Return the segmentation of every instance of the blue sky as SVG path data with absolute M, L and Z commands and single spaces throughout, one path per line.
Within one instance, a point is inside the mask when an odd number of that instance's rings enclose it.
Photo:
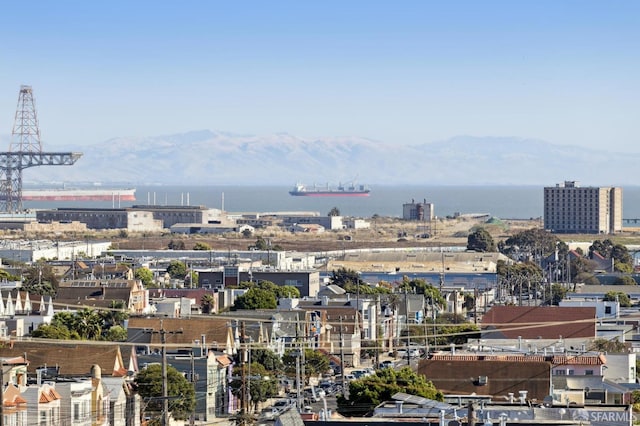
M 0 135 L 10 135 L 20 84 L 33 85 L 44 144 L 49 147 L 91 144 L 122 136 L 150 136 L 204 129 L 254 134 L 284 132 L 303 137 L 361 136 L 392 144 L 415 144 L 431 142 L 463 134 L 479 136 L 513 136 L 542 139 L 550 142 L 626 152 L 640 152 L 638 141 L 640 22 L 640 1 L 470 1 L 178 1 L 61 1 L 4 2 L 0 10 Z

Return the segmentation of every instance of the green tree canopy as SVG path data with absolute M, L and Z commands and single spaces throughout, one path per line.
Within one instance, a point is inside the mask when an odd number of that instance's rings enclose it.
M 542 229 L 533 228 L 515 234 L 499 244 L 499 251 L 504 254 L 516 260 L 536 260 L 536 258 L 549 256 L 558 248 L 561 260 L 568 250 L 568 246 L 556 236 L 550 232 Z
M 64 340 L 68 340 L 72 339 L 71 333 L 67 327 L 59 325 L 49 324 L 42 323 L 31 333 L 32 337 L 37 338 L 57 339 Z
M 213 295 L 209 293 L 203 295 L 200 302 L 201 304 L 202 313 L 205 314 L 209 314 L 213 313 L 214 310 L 216 305 L 215 303 L 215 299 L 214 295 Z
M 44 295 L 50 295 L 55 296 L 59 281 L 51 265 L 46 264 L 42 262 L 37 262 L 37 263 L 26 269 L 23 273 L 24 280 L 22 286 L 22 290 L 26 291 L 33 294 Z
M 193 250 L 203 251 L 207 251 L 212 250 L 212 248 L 208 243 L 204 242 L 198 242 L 194 245 Z
M 173 367 L 169 365 L 167 368 L 167 382 L 168 384 L 167 393 L 169 397 L 169 409 L 174 418 L 181 420 L 187 419 L 195 407 L 196 402 L 195 397 L 195 392 L 193 384 L 188 381 L 185 376 Z M 147 407 L 147 411 L 162 412 L 162 370 L 160 365 L 156 364 L 152 364 L 138 372 L 134 382 L 141 397 L 149 402 Z
M 236 298 L 234 305 L 234 308 L 238 310 L 243 309 L 253 310 L 260 309 L 275 309 L 277 306 L 277 302 L 275 294 L 273 292 L 254 287 L 249 289 L 246 293 Z
M 328 213 L 327 215 L 331 217 L 332 216 L 340 216 L 341 213 L 338 207 L 333 207 Z
M 304 357 L 305 377 L 307 378 L 313 375 L 316 375 L 324 373 L 329 369 L 329 358 L 323 353 L 319 351 L 308 348 L 304 350 L 305 359 Z M 295 374 L 296 370 L 296 358 L 297 350 L 287 350 L 283 356 L 282 361 L 286 372 L 290 374 Z
M 443 394 L 436 389 L 430 381 L 423 376 L 413 372 L 410 368 L 406 367 L 398 371 L 390 368 L 379 370 L 373 375 L 349 382 L 349 400 L 340 395 L 337 400 L 339 413 L 345 416 L 363 416 L 372 411 L 376 406 L 385 401 L 389 401 L 394 394 L 400 392 L 440 401 L 443 401 Z
M 270 350 L 261 348 L 257 348 L 251 350 L 250 358 L 252 362 L 256 362 L 263 366 L 269 373 L 273 373 L 272 376 L 281 371 L 283 367 L 283 364 L 280 358 L 277 354 Z
M 610 291 L 605 294 L 603 298 L 604 301 L 618 301 L 622 307 L 631 307 L 632 305 L 630 297 L 626 293 L 620 292 Z
M 403 292 L 419 294 L 423 294 L 426 300 L 442 307 L 446 307 L 446 302 L 439 289 L 431 284 L 426 282 L 426 280 L 419 278 L 410 279 L 406 276 L 403 276 L 402 283 L 399 287 L 400 292 Z
M 258 362 L 252 362 L 246 369 L 247 378 L 250 400 L 253 405 L 254 411 L 257 411 L 260 403 L 265 402 L 267 399 L 278 396 L 278 383 L 277 378 L 262 365 Z M 242 399 L 242 381 L 237 378 L 230 383 L 230 387 L 234 395 Z M 233 376 L 239 378 L 242 374 L 242 366 L 238 366 L 234 368 Z
M 633 272 L 633 258 L 626 247 L 621 244 L 616 244 L 609 239 L 603 240 L 595 240 L 589 248 L 590 255 L 591 253 L 596 252 L 606 258 L 612 258 L 614 261 L 614 269 L 618 272 L 629 273 Z
M 562 301 L 566 296 L 568 292 L 567 288 L 559 284 L 553 284 L 551 287 L 551 294 L 546 294 L 546 299 L 544 302 L 550 305 L 559 305 L 560 301 Z
M 628 275 L 621 275 L 615 280 L 614 284 L 617 285 L 637 285 L 636 281 L 632 276 Z
M 187 274 L 187 270 L 186 265 L 184 262 L 177 260 L 172 260 L 166 270 L 170 277 L 176 279 L 184 279 Z
M 496 252 L 496 245 L 491 235 L 484 227 L 478 227 L 470 233 L 468 237 L 467 248 L 469 250 L 473 250 L 479 252 Z
M 136 279 L 140 280 L 145 287 L 146 287 L 150 286 L 153 282 L 153 273 L 150 269 L 145 267 L 142 267 L 135 270 L 135 274 L 134 275 Z

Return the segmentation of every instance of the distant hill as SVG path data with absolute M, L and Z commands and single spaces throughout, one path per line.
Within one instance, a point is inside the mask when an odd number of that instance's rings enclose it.
M 510 137 L 486 137 L 458 136 L 447 140 L 417 145 L 396 145 L 355 137 L 306 139 L 287 134 L 256 136 L 203 130 L 179 134 L 140 138 L 117 138 L 89 146 L 64 148 L 83 152 L 84 156 L 74 166 L 32 168 L 24 172 L 24 182 L 115 182 L 137 184 L 220 185 L 292 185 L 297 182 L 322 184 L 353 181 L 365 184 L 474 185 L 550 185 L 567 180 L 577 180 L 586 185 L 637 185 L 636 170 L 640 155 L 591 150 L 573 146 L 554 145 L 543 141 Z

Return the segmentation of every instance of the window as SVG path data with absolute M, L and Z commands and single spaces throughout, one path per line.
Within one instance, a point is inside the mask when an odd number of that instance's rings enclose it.
M 585 375 L 591 376 L 594 375 L 594 370 L 586 370 L 585 373 Z

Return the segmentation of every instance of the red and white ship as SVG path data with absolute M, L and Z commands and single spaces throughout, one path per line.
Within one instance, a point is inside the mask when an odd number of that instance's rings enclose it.
M 135 201 L 135 189 L 126 189 L 89 188 L 85 189 L 22 189 L 22 199 L 26 201 L 117 201 Z

